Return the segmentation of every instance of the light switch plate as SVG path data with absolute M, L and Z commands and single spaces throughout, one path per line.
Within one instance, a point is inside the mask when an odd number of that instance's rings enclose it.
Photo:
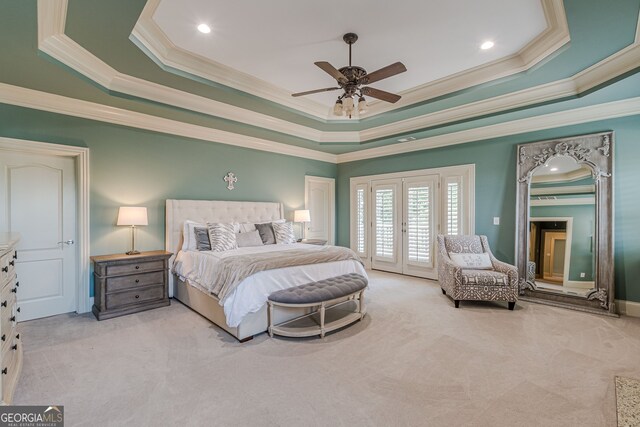
M 495 225 L 499 225 L 500 223 L 500 217 L 494 217 L 493 220 L 493 224 Z

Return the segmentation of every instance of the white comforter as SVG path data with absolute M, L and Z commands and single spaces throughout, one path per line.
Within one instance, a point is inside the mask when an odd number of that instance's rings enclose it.
M 241 282 L 235 290 L 220 302 L 224 308 L 227 324 L 231 327 L 238 327 L 245 315 L 258 311 L 266 302 L 270 293 L 283 289 L 348 273 L 357 273 L 367 277 L 365 270 L 360 262 L 349 260 L 292 267 L 263 271 L 250 276 Z M 196 251 L 179 251 L 173 266 L 174 272 L 183 279 L 188 279 L 190 284 L 197 287 L 207 293 L 207 283 L 212 283 L 216 272 L 216 266 L 220 260 L 228 257 L 278 251 L 285 251 L 294 249 L 319 250 L 320 246 L 304 244 L 279 244 L 240 248 L 226 252 Z

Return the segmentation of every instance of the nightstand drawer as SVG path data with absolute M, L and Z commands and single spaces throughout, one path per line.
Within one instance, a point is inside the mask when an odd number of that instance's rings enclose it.
M 145 301 L 160 300 L 164 298 L 164 285 L 159 285 L 155 286 L 152 286 L 137 290 L 121 292 L 112 294 L 106 294 L 106 309 L 109 310 L 140 303 Z
M 164 272 L 162 271 L 155 272 L 115 277 L 106 279 L 106 293 L 110 293 L 118 291 L 132 289 L 137 287 L 155 284 L 160 284 L 164 283 Z
M 159 260 L 155 261 L 144 262 L 144 261 L 119 265 L 113 265 L 107 266 L 106 271 L 106 275 L 109 276 L 125 274 L 139 273 L 147 271 L 159 270 L 163 270 L 165 263 L 163 260 Z

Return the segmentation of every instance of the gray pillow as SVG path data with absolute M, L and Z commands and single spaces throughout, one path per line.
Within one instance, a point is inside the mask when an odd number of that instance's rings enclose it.
M 274 232 L 271 223 L 266 223 L 262 224 L 254 224 L 259 233 L 261 239 L 264 245 L 272 244 L 276 243 Z
M 261 238 L 258 230 L 248 232 L 240 233 L 236 234 L 236 239 L 238 247 L 247 247 L 262 246 L 263 242 Z
M 196 249 L 199 251 L 211 251 L 211 245 L 208 232 L 208 228 L 202 227 L 195 227 L 194 232 L 196 239 Z

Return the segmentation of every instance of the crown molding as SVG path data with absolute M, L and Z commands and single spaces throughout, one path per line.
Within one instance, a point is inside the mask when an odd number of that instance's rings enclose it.
M 0 103 L 7 104 L 87 119 L 169 134 L 229 145 L 332 163 L 336 163 L 336 155 L 319 151 L 230 132 L 159 117 L 124 109 L 104 105 L 6 84 L 0 82 Z
M 428 114 L 360 131 L 335 132 L 318 130 L 171 88 L 120 73 L 90 53 L 64 34 L 67 0 L 38 0 L 38 31 L 39 49 L 105 88 L 109 90 L 213 116 L 294 136 L 319 143 L 351 143 L 355 144 L 430 127 L 510 110 L 578 95 L 636 68 L 639 62 L 640 48 L 640 25 L 636 34 L 636 42 L 570 78 Z M 563 6 L 555 0 L 543 0 L 549 16 L 566 23 Z M 552 37 L 542 33 L 541 37 Z
M 584 123 L 635 115 L 640 115 L 640 97 L 617 101 L 537 116 L 481 127 L 416 140 L 408 142 L 367 149 L 338 155 L 337 163 L 343 163 L 388 156 L 407 153 L 507 136 Z
M 146 114 L 6 84 L 0 82 L 0 103 L 23 107 L 158 132 L 202 140 L 332 163 L 342 163 L 425 150 L 529 132 L 627 116 L 640 115 L 640 97 L 543 115 L 418 140 L 338 155 L 247 136 L 158 117 Z

